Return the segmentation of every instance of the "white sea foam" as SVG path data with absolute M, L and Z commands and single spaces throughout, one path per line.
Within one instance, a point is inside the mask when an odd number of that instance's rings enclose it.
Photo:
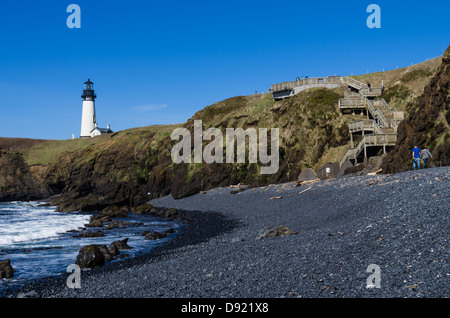
M 4 214 L 0 216 L 0 248 L 7 248 L 16 243 L 26 243 L 41 239 L 46 239 L 57 236 L 70 230 L 78 229 L 89 221 L 89 216 L 80 214 L 55 212 L 54 207 L 40 207 L 32 203 L 11 202 L 6 205 L 1 205 L 0 209 Z

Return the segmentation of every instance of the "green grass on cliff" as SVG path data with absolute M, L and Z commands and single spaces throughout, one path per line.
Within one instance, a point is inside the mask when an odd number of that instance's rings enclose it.
M 318 159 L 326 152 L 328 158 L 336 158 L 343 152 L 342 141 L 346 136 L 342 136 L 342 129 L 347 130 L 348 117 L 342 117 L 338 108 L 338 101 L 344 94 L 344 90 L 340 88 L 332 89 L 314 88 L 302 92 L 286 100 L 273 101 L 272 93 L 235 97 L 211 105 L 198 112 L 188 121 L 187 126 L 192 128 L 194 120 L 202 120 L 203 128 L 216 127 L 221 129 L 225 139 L 225 128 L 269 128 L 278 128 L 280 136 L 280 150 L 284 153 L 280 156 L 290 158 L 286 173 L 290 175 L 290 168 L 307 167 L 317 168 Z M 246 172 L 240 168 L 238 178 L 243 179 Z M 194 170 L 190 169 L 188 179 L 192 177 Z
M 109 135 L 104 135 L 93 138 L 81 138 L 65 140 L 49 140 L 38 143 L 33 146 L 26 149 L 22 153 L 27 164 L 32 165 L 46 165 L 51 164 L 61 159 L 64 154 L 70 154 L 80 150 L 86 153 L 91 153 L 93 157 L 114 146 L 127 145 L 133 144 L 136 151 L 142 150 L 146 147 L 157 147 L 159 142 L 164 138 L 170 135 L 171 131 L 180 125 L 169 125 L 163 126 L 156 125 L 154 126 L 141 127 L 122 131 Z M 84 158 L 87 162 L 90 158 Z M 147 138 L 151 136 L 154 138 Z
M 60 158 L 62 154 L 75 152 L 75 151 L 95 145 L 106 140 L 105 136 L 101 136 L 96 138 L 81 138 L 66 140 L 49 140 L 38 144 L 27 150 L 23 153 L 25 161 L 30 165 L 46 165 L 52 163 L 56 161 Z
M 351 77 L 356 79 L 365 83 L 371 83 L 372 87 L 380 87 L 383 83 L 385 90 L 382 96 L 389 104 L 390 106 L 399 110 L 407 112 L 407 107 L 408 103 L 412 102 L 423 93 L 424 88 L 436 71 L 443 58 L 439 57 L 406 67 L 380 72 L 351 76 Z

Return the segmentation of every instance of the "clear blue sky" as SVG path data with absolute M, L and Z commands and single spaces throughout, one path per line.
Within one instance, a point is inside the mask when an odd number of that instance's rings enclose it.
M 361 0 L 339 1 L 252 1 L 244 0 L 174 1 L 132 0 L 124 1 L 50 0 L 0 0 L 0 136 L 52 139 L 69 139 L 80 134 L 83 83 L 89 78 L 93 81 L 97 96 L 96 105 L 97 119 L 101 128 L 109 124 L 114 131 L 155 124 L 183 123 L 197 111 L 215 102 L 231 97 L 267 91 L 271 84 L 294 79 L 298 76 L 316 76 L 361 74 L 403 67 L 441 55 L 450 43 L 450 1 L 413 1 Z M 366 7 L 373 2 L 381 7 L 381 29 L 368 29 Z M 81 29 L 69 29 L 66 24 L 68 4 L 79 4 L 81 11 Z

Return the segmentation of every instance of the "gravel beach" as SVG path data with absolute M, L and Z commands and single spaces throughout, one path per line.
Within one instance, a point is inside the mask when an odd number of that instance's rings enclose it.
M 390 175 L 356 175 L 298 185 L 294 182 L 249 189 L 232 187 L 212 189 L 177 201 L 170 196 L 149 201 L 154 206 L 180 209 L 182 214 L 190 218 L 185 230 L 167 245 L 141 257 L 82 272 L 80 289 L 67 289 L 64 277 L 46 279 L 30 285 L 22 293 L 33 291 L 33 295 L 45 298 L 135 298 L 387 298 L 408 297 L 445 298 L 450 296 L 449 236 L 450 166 Z M 288 227 L 290 235 L 264 238 L 263 234 L 278 226 Z M 378 272 L 377 286 L 368 289 L 368 277 Z M 378 267 L 378 271 L 367 271 L 370 266 Z

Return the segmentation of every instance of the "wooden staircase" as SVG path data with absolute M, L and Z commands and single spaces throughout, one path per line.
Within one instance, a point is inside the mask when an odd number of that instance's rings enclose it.
M 373 155 L 373 151 L 369 154 L 369 150 L 379 151 L 381 148 L 385 154 L 387 147 L 392 147 L 396 145 L 398 124 L 403 120 L 404 116 L 403 112 L 389 106 L 385 100 L 378 97 L 383 94 L 384 87 L 374 87 L 350 77 L 346 77 L 332 76 L 333 77 L 297 79 L 296 81 L 285 82 L 272 85 L 270 91 L 272 92 L 274 100 L 280 100 L 291 97 L 307 89 L 315 87 L 324 87 L 328 88 L 345 87 L 344 98 L 339 99 L 338 105 L 341 113 L 359 113 L 367 118 L 350 122 L 349 127 L 351 139 L 350 146 L 340 161 L 339 166 L 342 174 L 348 160 L 353 165 L 358 164 L 358 159 L 363 158 L 364 163 L 367 163 L 369 156 Z M 354 135 L 362 135 L 359 141 L 355 146 L 353 136 Z
M 365 84 L 354 79 L 346 78 L 345 81 L 348 85 L 343 98 L 339 100 L 339 107 L 342 113 L 351 111 L 352 113 L 359 112 L 366 115 L 367 119 L 353 121 L 349 123 L 349 129 L 351 138 L 351 142 L 350 146 L 339 163 L 341 168 L 348 159 L 353 164 L 358 164 L 358 158 L 363 154 L 364 162 L 367 162 L 369 147 L 377 147 L 382 148 L 384 154 L 387 147 L 392 147 L 396 145 L 397 137 L 397 129 L 398 125 L 404 116 L 403 112 L 399 112 L 396 108 L 391 108 L 383 98 L 373 99 L 379 96 L 383 93 L 383 87 L 378 87 L 372 88 Z M 354 146 L 353 137 L 354 134 L 361 134 L 363 138 Z M 357 93 L 353 92 L 357 89 Z

